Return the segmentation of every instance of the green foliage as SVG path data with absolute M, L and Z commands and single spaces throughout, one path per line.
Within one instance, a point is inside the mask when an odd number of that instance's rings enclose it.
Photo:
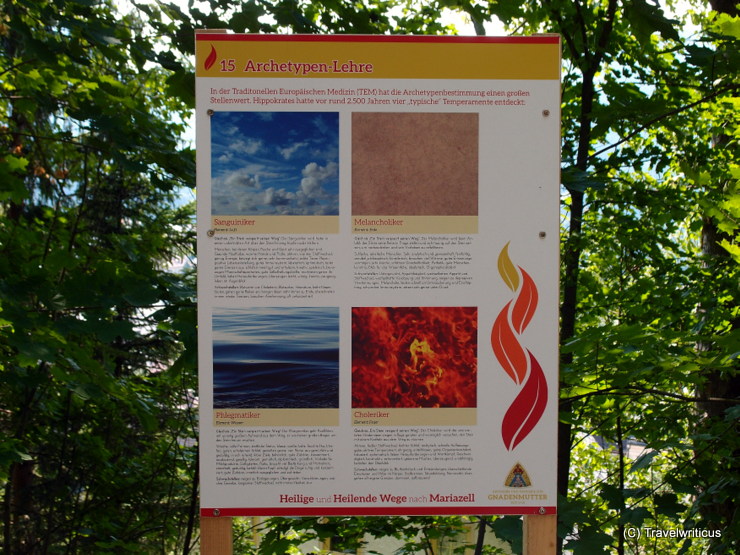
M 225 28 L 236 32 L 451 33 L 455 28 L 439 19 L 444 9 L 467 14 L 479 35 L 496 18 L 512 33 L 558 32 L 563 38 L 562 153 L 562 262 L 561 473 L 570 477 L 560 488 L 559 531 L 567 550 L 576 553 L 730 553 L 740 528 L 734 505 L 740 494 L 738 455 L 740 316 L 737 300 L 740 207 L 738 191 L 738 16 L 707 11 L 702 3 L 674 15 L 665 10 L 674 4 L 632 0 L 526 2 L 302 0 L 191 3 L 189 10 L 170 2 L 138 2 L 132 14 L 118 14 L 111 3 L 80 0 L 6 0 L 0 9 L 0 250 L 0 476 L 5 492 L 3 539 L 5 552 L 186 552 L 192 542 L 186 520 L 192 512 L 194 452 L 179 440 L 194 435 L 189 408 L 195 386 L 195 318 L 192 277 L 165 270 L 171 260 L 192 253 L 191 210 L 175 202 L 181 186 L 192 186 L 193 155 L 179 143 L 184 110 L 193 105 L 193 74 L 187 57 L 193 53 L 195 28 Z M 355 549 L 374 536 L 398 538 L 404 553 L 429 551 L 470 523 L 462 517 L 274 519 L 259 524 L 261 543 L 252 542 L 253 522 L 238 524 L 238 544 L 244 553 L 291 553 L 307 540 L 330 541 L 335 549 Z M 721 530 L 722 536 L 708 539 L 631 538 L 623 532 L 630 528 Z M 496 518 L 489 527 L 519 552 L 520 518 Z M 642 454 L 623 451 L 629 446 L 645 445 Z
M 120 15 L 109 2 L 18 0 L 0 5 L 0 90 L 0 310 L 0 478 L 4 491 L 2 541 L 5 553 L 110 552 L 166 551 L 185 542 L 195 451 L 183 441 L 194 436 L 191 408 L 194 386 L 192 333 L 180 333 L 192 326 L 193 277 L 166 270 L 172 261 L 192 252 L 191 208 L 177 204 L 177 190 L 193 184 L 193 153 L 178 146 L 183 125 L 176 122 L 186 106 L 167 89 L 168 69 L 182 68 L 145 36 L 145 24 L 133 14 Z
M 386 3 L 327 1 L 278 3 L 274 8 L 255 0 L 251 12 L 273 16 L 239 20 L 245 28 L 231 27 L 229 4 L 220 2 L 209 15 L 235 31 L 445 33 L 453 30 L 439 20 L 443 10 L 465 12 L 481 35 L 488 20 L 499 19 L 511 33 L 559 32 L 563 39 L 562 154 L 562 259 L 561 474 L 571 478 L 561 483 L 560 530 L 566 550 L 576 553 L 624 552 L 728 552 L 740 525 L 730 502 L 738 497 L 738 342 L 738 215 L 737 117 L 738 17 L 708 12 L 703 4 L 669 14 L 672 4 L 633 0 L 472 3 L 466 0 L 408 1 L 396 3 L 391 16 Z M 623 533 L 630 528 L 723 530 L 721 538 L 687 540 L 630 538 Z M 518 519 L 500 518 L 491 525 L 500 537 L 516 538 Z M 213 26 L 203 14 L 196 14 L 193 26 Z M 353 523 L 360 531 L 368 522 L 356 518 Z M 644 453 L 633 453 L 635 445 L 646 445 Z M 393 524 L 403 530 L 406 521 Z

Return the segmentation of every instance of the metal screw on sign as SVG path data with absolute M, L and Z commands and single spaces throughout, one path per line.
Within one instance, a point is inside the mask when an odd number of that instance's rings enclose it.
M 218 517 L 220 514 L 220 510 L 218 509 L 214 509 L 213 511 L 213 515 L 214 517 Z
M 207 113 L 208 116 L 212 116 L 215 113 L 213 109 L 208 109 L 206 113 Z
M 544 507 L 540 507 L 539 510 L 539 514 L 542 515 L 546 514 L 546 509 Z
M 546 232 L 544 231 L 540 231 L 539 234 L 539 238 L 545 238 L 546 236 Z
M 542 111 L 542 115 L 545 117 L 548 117 L 550 115 L 550 111 L 546 109 Z
M 212 229 L 211 229 L 206 232 L 206 233 L 209 238 L 214 236 L 215 235 L 215 231 Z

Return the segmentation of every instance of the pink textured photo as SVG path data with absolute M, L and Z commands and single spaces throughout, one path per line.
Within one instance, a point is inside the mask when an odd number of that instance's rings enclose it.
M 353 113 L 352 118 L 352 210 L 354 215 L 404 215 L 413 216 L 454 215 L 469 216 L 478 214 L 478 150 L 479 138 L 478 113 Z

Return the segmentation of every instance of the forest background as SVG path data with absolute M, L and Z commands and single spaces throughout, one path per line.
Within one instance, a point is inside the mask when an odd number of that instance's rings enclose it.
M 0 11 L 0 479 L 3 488 L 0 533 L 4 553 L 190 553 L 198 550 L 197 429 L 193 206 L 181 200 L 194 186 L 194 154 L 186 122 L 194 106 L 193 48 L 195 28 L 220 28 L 241 32 L 456 34 L 440 14 L 464 14 L 479 35 L 494 21 L 509 34 L 559 33 L 563 38 L 562 137 L 561 363 L 558 532 L 566 553 L 734 553 L 740 530 L 737 512 L 740 475 L 738 293 L 740 195 L 738 191 L 738 9 L 735 1 L 585 0 L 496 1 L 470 0 L 246 0 L 216 0 L 187 6 L 146 0 L 125 4 L 107 0 L 2 0 Z M 433 552 L 433 540 L 453 535 L 466 523 L 490 529 L 520 551 L 521 520 L 517 517 L 271 519 L 263 523 L 261 547 L 251 545 L 250 521 L 237 522 L 237 553 L 290 553 L 307 538 L 331 539 L 334 550 L 354 550 L 367 537 L 393 536 L 405 542 L 402 552 Z M 631 538 L 624 531 L 641 527 L 711 531 L 711 538 Z M 625 456 L 628 445 L 646 446 L 637 460 Z M 477 553 L 496 552 L 481 543 Z

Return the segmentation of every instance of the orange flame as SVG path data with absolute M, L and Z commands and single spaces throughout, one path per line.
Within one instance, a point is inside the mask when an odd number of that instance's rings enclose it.
M 477 307 L 357 307 L 352 309 L 352 405 L 357 408 L 448 407 L 476 407 L 477 345 Z
M 505 371 L 514 382 L 522 388 L 504 416 L 501 433 L 507 450 L 512 450 L 534 429 L 544 412 L 547 403 L 548 389 L 546 378 L 539 363 L 532 353 L 527 350 L 520 344 L 519 337 L 529 324 L 536 310 L 538 302 L 538 290 L 531 276 L 520 267 L 516 267 L 510 259 L 507 244 L 500 253 L 498 261 L 498 269 L 503 281 L 516 296 L 504 306 L 495 320 L 491 332 L 491 344 L 495 356 Z

